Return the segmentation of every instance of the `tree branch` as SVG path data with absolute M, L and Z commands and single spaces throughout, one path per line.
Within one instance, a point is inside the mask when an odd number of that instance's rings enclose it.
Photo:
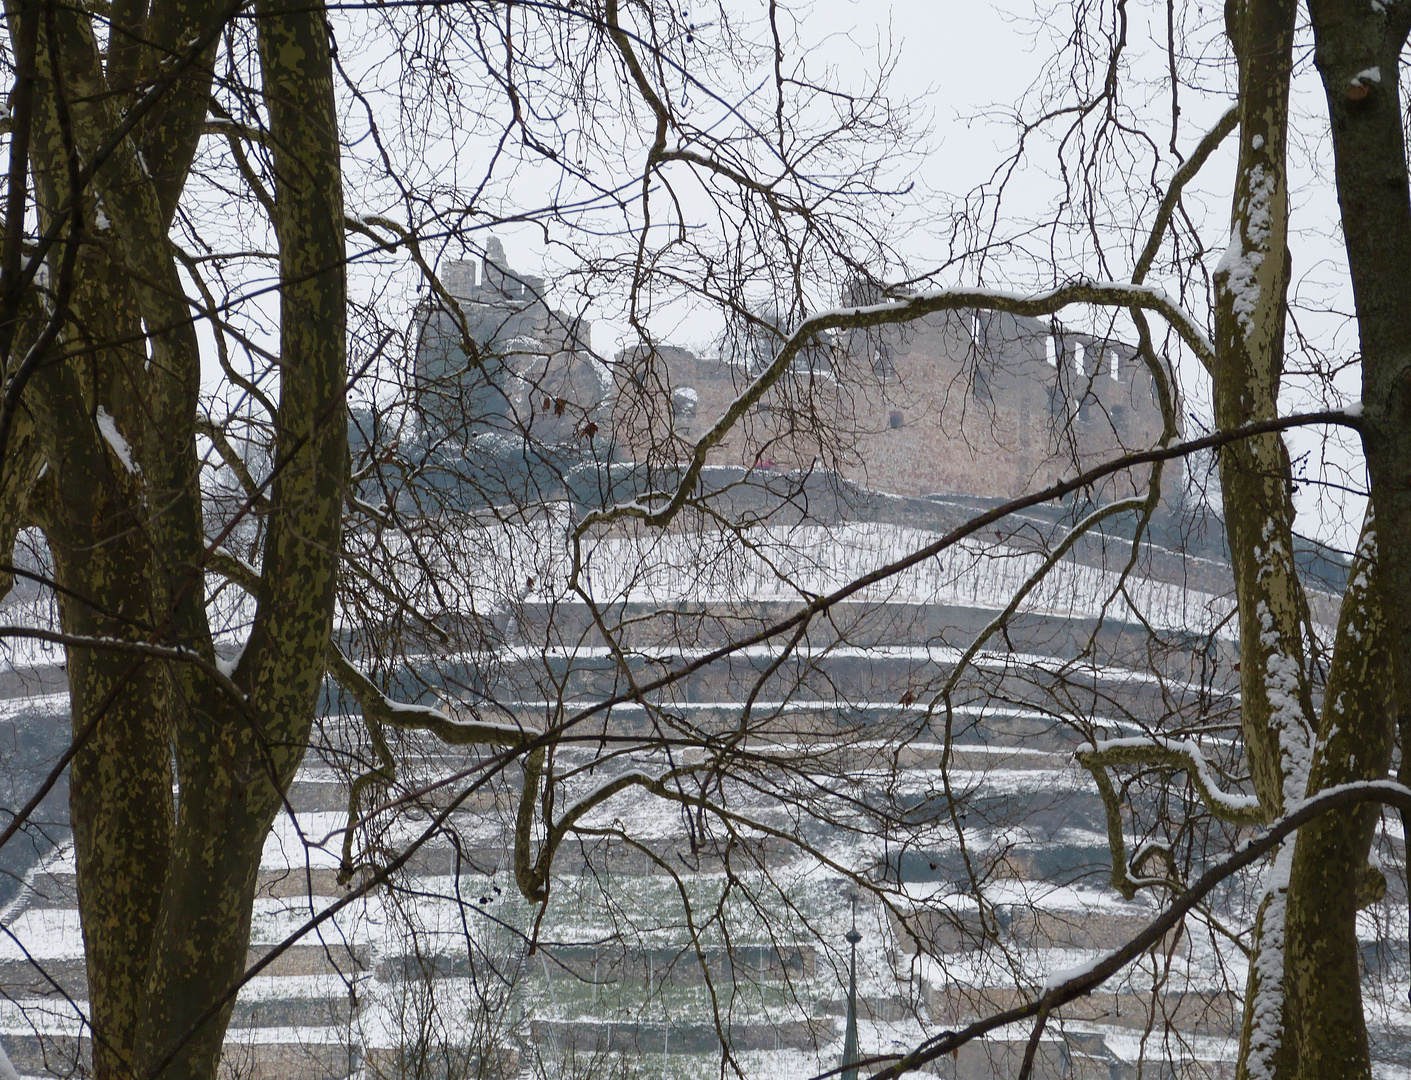
M 242 705 L 248 700 L 245 692 L 223 671 L 211 661 L 193 649 L 119 638 L 78 635 L 44 629 L 0 624 L 0 640 L 11 638 L 39 640 L 74 648 L 81 648 L 131 653 L 151 658 L 191 664 L 204 672 L 233 700 Z
M 1045 988 L 1036 999 L 977 1021 L 958 1031 L 948 1031 L 925 1041 L 891 1065 L 872 1074 L 868 1080 L 892 1080 L 927 1064 L 994 1030 L 1050 1012 L 1093 991 L 1156 944 L 1221 883 L 1274 850 L 1299 827 L 1328 812 L 1369 802 L 1381 802 L 1411 811 L 1411 789 L 1388 779 L 1350 784 L 1319 793 L 1268 826 L 1264 831 L 1206 871 L 1196 882 L 1178 896 L 1164 912 L 1124 944 L 1087 966 Z
M 614 695 L 577 712 L 568 723 L 577 723 L 628 702 L 638 700 L 639 695 L 661 689 L 734 654 L 779 636 L 868 588 L 924 562 L 1008 516 L 1089 487 L 1105 477 L 1139 465 L 1182 458 L 1200 450 L 1224 446 L 1260 435 L 1309 425 L 1334 424 L 1361 430 L 1362 421 L 1359 413 L 1340 410 L 1325 410 L 1261 421 L 1187 441 L 1130 454 L 1099 465 L 1039 491 L 1008 501 L 976 516 L 924 547 L 859 577 L 831 593 L 813 599 L 789 616 L 743 637 L 702 654 L 675 669 L 640 685 L 632 693 Z M 575 569 L 578 565 L 578 539 L 575 535 Z
M 485 745 L 511 747 L 522 745 L 539 734 L 531 729 L 479 721 L 469 723 L 456 720 L 435 708 L 398 702 L 384 694 L 367 676 L 350 661 L 336 643 L 330 641 L 327 653 L 328 673 L 351 694 L 361 707 L 364 723 L 372 742 L 379 764 L 355 777 L 350 788 L 347 820 L 342 849 L 342 861 L 338 876 L 340 883 L 346 884 L 353 872 L 352 847 L 354 833 L 360 822 L 360 807 L 364 791 L 375 782 L 390 784 L 396 780 L 396 762 L 385 740 L 383 724 L 410 730 L 427 730 L 450 745 Z
M 1199 171 L 1209 157 L 1238 125 L 1240 112 L 1238 103 L 1230 108 L 1201 140 L 1192 154 L 1174 174 L 1154 220 L 1147 244 L 1138 259 L 1132 275 L 1132 284 L 1142 284 L 1160 249 L 1165 233 L 1185 186 Z
M 1208 763 L 1198 745 L 1191 740 L 1171 740 L 1158 737 L 1104 740 L 1096 743 L 1092 749 L 1083 749 L 1075 752 L 1075 759 L 1096 777 L 1098 771 L 1117 765 L 1163 766 L 1186 772 L 1207 810 L 1220 819 L 1239 825 L 1254 825 L 1264 823 L 1269 819 L 1256 797 L 1227 793 L 1220 788 L 1211 774 Z

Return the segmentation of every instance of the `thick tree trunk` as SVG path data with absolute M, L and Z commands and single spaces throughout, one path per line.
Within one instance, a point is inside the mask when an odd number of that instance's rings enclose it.
M 1411 215 L 1398 80 L 1399 57 L 1411 24 L 1411 15 L 1398 6 L 1310 0 L 1317 64 L 1324 83 L 1332 130 L 1338 190 L 1362 348 L 1365 450 L 1376 519 L 1364 535 L 1362 555 L 1344 603 L 1342 625 L 1359 620 L 1364 624 L 1350 636 L 1342 630 L 1327 693 L 1319 760 L 1310 788 L 1385 775 L 1398 713 L 1407 717 L 1411 678 L 1411 627 L 1411 439 L 1411 304 L 1407 304 L 1406 283 L 1411 272 Z M 1302 830 L 1295 869 L 1288 962 L 1297 977 L 1290 1009 L 1303 1050 L 1302 1077 L 1371 1075 L 1355 938 L 1356 909 L 1368 896 L 1366 856 L 1376 815 L 1366 811 L 1322 820 Z
M 25 402 L 50 469 L 49 498 L 35 510 L 53 553 L 62 627 L 71 634 L 150 640 L 163 622 L 152 601 L 158 589 L 139 478 L 96 425 L 101 417 L 127 443 L 134 468 L 141 462 L 140 383 L 142 371 L 141 320 L 127 271 L 112 249 L 93 243 L 77 258 L 68 321 L 55 349 L 57 360 L 70 350 L 83 360 L 45 365 L 36 374 Z M 138 1018 L 169 860 L 173 817 L 170 679 L 162 667 L 103 650 L 71 649 L 67 659 L 74 738 L 85 738 L 70 767 L 70 805 L 94 1037 L 94 1070 L 101 1080 L 132 1075 Z M 62 13 L 39 34 L 37 105 L 31 133 L 41 220 L 52 220 L 69 199 L 69 155 L 96 138 L 91 112 L 75 101 L 99 76 L 96 49 L 83 21 Z
M 169 862 L 173 808 L 167 676 L 160 666 L 109 651 L 70 649 L 67 660 L 74 737 L 96 724 L 70 765 L 70 805 L 93 1029 L 95 1073 L 101 1080 L 131 1075 L 138 1006 L 147 980 L 151 943 Z M 109 463 L 82 437 L 59 442 L 70 451 L 56 469 L 65 499 L 63 516 L 47 528 L 58 583 L 72 594 L 60 598 L 61 625 L 68 633 L 132 639 L 151 623 L 148 553 L 131 516 L 100 478 Z M 73 597 L 99 597 L 91 606 Z M 81 437 L 83 425 L 71 425 Z
M 1310 0 L 1317 64 L 1325 88 L 1333 143 L 1336 179 L 1362 353 L 1364 446 L 1370 483 L 1377 509 L 1379 574 L 1391 644 L 1397 723 L 1403 732 L 1411 728 L 1411 416 L 1411 303 L 1407 303 L 1407 283 L 1411 278 L 1411 192 L 1409 188 L 1399 78 L 1399 59 L 1411 29 L 1411 10 L 1403 5 L 1364 5 L 1343 0 Z M 1411 778 L 1407 746 L 1402 745 L 1402 778 Z
M 1395 650 L 1399 711 L 1404 713 L 1411 695 L 1411 527 L 1411 306 L 1406 295 L 1411 274 L 1411 208 L 1398 77 L 1399 58 L 1411 25 L 1411 12 L 1402 5 L 1367 4 L 1350 0 L 1310 0 L 1317 64 L 1325 87 L 1335 159 L 1336 178 L 1362 351 L 1364 444 L 1378 522 L 1380 570 Z
M 193 681 L 187 689 L 206 711 L 200 722 L 179 725 L 175 743 L 182 796 L 172 861 L 142 1020 L 143 1041 L 138 1059 L 143 1073 L 184 1080 L 207 1080 L 214 1075 L 232 1003 L 208 1016 L 216 996 L 238 979 L 244 967 L 262 844 L 306 747 L 323 675 L 336 579 L 347 455 L 344 403 L 346 293 L 339 147 L 327 27 L 322 5 L 301 0 L 266 0 L 255 9 L 276 176 L 277 229 L 281 254 L 281 380 L 275 467 L 256 619 L 234 678 L 250 691 L 247 707 L 236 706 Z
M 1293 709 L 1280 718 L 1280 702 L 1296 684 L 1299 718 L 1311 718 L 1299 625 L 1307 615 L 1291 562 L 1291 506 L 1287 457 L 1278 439 L 1222 459 L 1222 478 L 1241 603 L 1245 728 L 1257 785 L 1259 781 L 1258 721 L 1264 709 L 1284 786 L 1282 807 L 1326 785 L 1384 775 L 1391 749 L 1390 654 L 1378 579 L 1387 551 L 1376 539 L 1390 524 L 1381 513 L 1375 530 L 1369 524 L 1342 614 L 1318 736 L 1301 748 L 1286 741 Z M 1293 850 L 1278 859 L 1261 921 L 1246 1007 L 1240 1066 L 1244 1075 L 1369 1077 L 1370 1071 L 1355 926 L 1357 908 L 1370 886 L 1366 859 L 1376 813 L 1361 812 L 1318 821 L 1300 831 Z M 1281 145 L 1287 122 L 1288 37 L 1292 10 L 1280 11 L 1279 47 L 1258 29 L 1277 5 L 1246 4 L 1236 9 L 1243 132 L 1234 239 L 1221 271 L 1217 328 L 1222 365 L 1216 374 L 1216 413 L 1222 426 L 1275 413 L 1282 356 L 1283 296 L 1288 281 L 1283 252 L 1286 205 Z M 1357 70 L 1339 74 L 1339 97 L 1365 99 Z M 1396 120 L 1395 156 L 1402 216 L 1406 213 L 1405 167 Z M 1345 219 L 1347 236 L 1377 233 L 1381 227 Z M 1373 492 L 1380 509 L 1381 493 L 1373 467 Z M 1251 666 L 1264 686 L 1252 685 Z
M 68 666 L 75 734 L 85 739 L 72 765 L 71 804 L 94 1033 L 95 1070 L 100 1079 L 165 1076 L 212 1080 L 232 1006 L 221 999 L 243 972 L 264 839 L 304 753 L 322 681 L 334 596 L 346 469 L 344 244 L 339 153 L 327 24 L 321 5 L 275 0 L 257 7 L 261 64 L 275 161 L 281 282 L 280 392 L 262 574 L 251 638 L 234 678 L 248 696 L 236 701 L 195 665 L 160 665 L 102 649 L 70 649 Z M 52 355 L 26 391 L 26 418 L 52 472 L 42 505 L 31 507 L 54 552 L 62 623 L 68 633 L 173 643 L 215 659 L 205 608 L 205 544 L 195 434 L 200 374 L 199 347 L 166 233 L 203 121 L 211 74 L 197 66 L 183 72 L 169 100 L 103 161 L 95 185 L 77 195 L 87 227 L 68 315 Z M 79 9 L 61 9 L 40 32 L 33 168 L 41 221 L 54 221 L 72 204 L 71 177 L 121 122 L 122 86 L 107 86 L 90 19 Z M 177 0 L 145 23 L 147 57 L 117 48 L 110 62 L 157 72 L 225 7 Z
M 1216 363 L 1213 389 L 1216 424 L 1224 430 L 1275 417 L 1282 373 L 1286 294 L 1288 285 L 1286 148 L 1288 97 L 1296 0 L 1252 0 L 1240 6 L 1230 30 L 1240 65 L 1240 150 L 1229 247 L 1216 272 Z M 1279 435 L 1267 435 L 1231 444 L 1221 450 L 1219 462 L 1226 523 L 1239 603 L 1243 730 L 1256 792 L 1267 813 L 1277 814 L 1284 808 L 1292 782 L 1300 798 L 1307 775 L 1313 707 L 1302 638 L 1308 610 L 1293 561 L 1291 475 L 1287 452 Z
M 1361 965 L 1356 933 L 1356 910 L 1385 887 L 1385 881 L 1366 862 L 1380 808 L 1371 805 L 1320 817 L 1299 829 L 1289 883 L 1286 919 L 1286 1026 L 1298 1049 L 1299 1077 L 1371 1077 L 1371 1062 L 1361 994 Z M 1344 783 L 1384 777 L 1391 758 L 1392 740 L 1391 654 L 1381 600 L 1375 523 L 1369 515 L 1342 608 L 1309 792 Z
M 1284 355 L 1285 305 L 1290 270 L 1286 244 L 1288 203 L 1286 148 L 1296 0 L 1236 0 L 1227 7 L 1228 32 L 1239 63 L 1240 149 L 1231 220 L 1231 243 L 1216 272 L 1216 363 L 1212 374 L 1216 424 L 1225 430 L 1276 416 Z M 1293 558 L 1291 468 L 1283 439 L 1273 434 L 1226 446 L 1220 453 L 1220 476 L 1240 620 L 1242 727 L 1250 771 L 1260 803 L 1271 817 L 1304 797 L 1312 765 L 1314 716 L 1303 629 L 1308 622 L 1307 605 Z M 1290 1078 L 1299 1068 L 1299 1047 L 1285 1013 L 1287 914 L 1294 851 L 1287 845 L 1271 863 L 1254 935 L 1238 1061 L 1239 1077 Z

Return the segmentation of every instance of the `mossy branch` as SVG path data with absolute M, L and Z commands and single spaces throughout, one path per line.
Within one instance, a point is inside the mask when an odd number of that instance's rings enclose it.
M 514 863 L 517 883 L 524 896 L 532 902 L 541 903 L 547 899 L 549 875 L 553 858 L 562 841 L 584 815 L 621 792 L 633 787 L 641 787 L 661 796 L 667 789 L 672 780 L 709 767 L 704 764 L 673 769 L 659 778 L 638 770 L 632 770 L 607 781 L 579 800 L 555 822 L 548 824 L 546 835 L 536 855 L 531 856 L 533 813 L 543 766 L 543 752 L 537 750 L 526 759 L 524 770 L 524 788 L 519 806 L 516 827 Z
M 1127 900 L 1133 899 L 1140 888 L 1164 884 L 1164 880 L 1140 876 L 1145 858 L 1135 859 L 1129 864 L 1126 853 L 1120 798 L 1116 792 L 1106 769 L 1099 766 L 1091 766 L 1079 759 L 1092 774 L 1104 805 L 1108 841 L 1112 863 L 1111 882 L 1114 889 Z M 1139 851 L 1139 857 L 1147 854 Z M 1138 876 L 1132 877 L 1134 871 Z
M 1256 797 L 1227 792 L 1220 788 L 1213 776 L 1209 765 L 1197 744 L 1189 740 L 1139 737 L 1135 738 L 1098 741 L 1093 748 L 1080 750 L 1075 753 L 1076 760 L 1091 772 L 1116 766 L 1156 766 L 1186 772 L 1206 809 L 1219 819 L 1238 825 L 1257 825 L 1266 823 L 1271 819 Z

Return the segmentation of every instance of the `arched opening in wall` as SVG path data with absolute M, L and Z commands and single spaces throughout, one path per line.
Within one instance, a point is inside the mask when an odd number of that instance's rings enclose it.
M 973 311 L 971 318 L 970 329 L 972 344 L 978 353 L 983 354 L 987 347 L 987 321 L 980 311 Z
M 698 392 L 692 387 L 677 387 L 673 390 L 671 400 L 674 425 L 681 434 L 689 435 L 695 418 L 699 399 Z
M 902 411 L 898 409 L 892 409 L 889 414 L 889 427 L 894 430 L 902 429 L 904 423 Z
M 884 341 L 878 342 L 873 351 L 872 362 L 873 373 L 878 379 L 883 380 L 891 379 L 896 377 L 896 369 L 893 361 L 892 350 L 889 344 Z

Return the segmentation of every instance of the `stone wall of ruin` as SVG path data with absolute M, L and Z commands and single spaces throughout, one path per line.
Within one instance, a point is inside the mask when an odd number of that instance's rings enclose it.
M 1113 340 L 1056 330 L 1041 322 L 988 313 L 958 312 L 933 316 L 907 327 L 851 333 L 786 375 L 711 453 L 708 463 L 779 470 L 825 467 L 866 488 L 905 495 L 944 493 L 1005 498 L 1036 490 L 1076 471 L 1155 444 L 1163 426 L 1150 372 L 1132 347 Z M 632 385 L 620 390 L 612 412 L 617 455 L 634 461 L 651 452 L 683 454 L 727 410 L 752 375 L 744 365 L 663 348 L 654 356 L 619 354 L 617 368 L 635 374 Z M 1145 485 L 1146 468 L 1110 485 L 1108 497 L 1122 497 Z M 1162 485 L 1168 496 L 1179 489 L 1179 467 L 1168 465 Z

